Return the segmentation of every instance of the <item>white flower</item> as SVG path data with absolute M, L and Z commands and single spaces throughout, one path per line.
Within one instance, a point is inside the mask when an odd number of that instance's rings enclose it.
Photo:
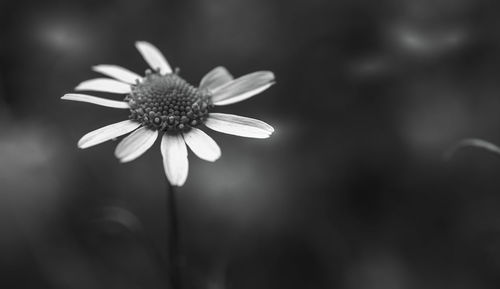
M 78 145 L 82 149 L 90 147 L 129 133 L 116 147 L 115 156 L 122 162 L 129 162 L 139 157 L 151 147 L 159 136 L 161 136 L 161 151 L 165 173 L 172 186 L 181 186 L 185 183 L 188 173 L 187 145 L 199 158 L 209 161 L 216 161 L 222 153 L 216 142 L 198 127 L 203 124 L 210 129 L 229 134 L 253 138 L 267 138 L 275 131 L 270 125 L 255 119 L 229 114 L 211 112 L 214 107 L 239 102 L 260 93 L 274 84 L 274 74 L 268 71 L 259 71 L 234 79 L 224 67 L 216 67 L 204 76 L 197 88 L 191 85 L 179 76 L 177 71 L 173 71 L 165 58 L 159 50 L 148 42 L 136 42 L 136 47 L 153 71 L 147 70 L 144 77 L 122 67 L 114 65 L 94 65 L 93 70 L 113 78 L 98 78 L 84 81 L 74 89 L 78 91 L 93 91 L 113 93 L 126 95 L 123 101 L 112 100 L 84 94 L 66 94 L 61 99 L 92 103 L 103 106 L 130 110 L 129 119 L 109 125 L 88 133 L 79 140 Z

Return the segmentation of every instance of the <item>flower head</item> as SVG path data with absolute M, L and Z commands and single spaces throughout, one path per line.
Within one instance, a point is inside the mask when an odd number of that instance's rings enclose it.
M 274 82 L 274 74 L 268 71 L 260 71 L 245 75 L 236 79 L 223 67 L 216 67 L 203 77 L 198 87 L 193 86 L 179 76 L 178 70 L 173 71 L 165 58 L 159 50 L 148 42 L 136 42 L 136 47 L 152 70 L 146 70 L 145 76 L 141 76 L 120 66 L 112 65 L 94 65 L 93 70 L 112 78 L 98 78 L 85 81 L 79 84 L 74 90 L 105 92 L 125 95 L 123 100 L 117 101 L 84 94 L 66 94 L 61 99 L 92 103 L 103 106 L 121 109 L 128 109 L 130 113 L 127 120 L 108 125 L 88 133 L 79 140 L 78 145 L 82 149 L 90 147 L 126 134 L 130 134 L 118 143 L 114 155 L 122 162 L 129 162 L 139 157 L 151 147 L 159 136 L 161 136 L 161 151 L 165 173 L 172 186 L 181 186 L 185 183 L 188 173 L 187 145 L 200 158 L 209 161 L 216 161 L 221 155 L 220 148 L 214 140 L 199 128 L 203 125 L 213 130 L 234 135 L 253 138 L 267 138 L 275 131 L 270 125 L 255 119 L 235 115 L 211 112 L 215 107 L 235 103 L 251 97 L 269 88 Z

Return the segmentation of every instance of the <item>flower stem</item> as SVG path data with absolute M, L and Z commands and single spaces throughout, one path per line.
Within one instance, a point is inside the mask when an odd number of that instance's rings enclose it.
M 169 271 L 171 285 L 173 289 L 181 289 L 181 264 L 179 248 L 179 227 L 175 187 L 168 182 L 167 203 L 167 222 L 169 222 L 167 231 L 168 253 L 170 262 L 169 265 Z

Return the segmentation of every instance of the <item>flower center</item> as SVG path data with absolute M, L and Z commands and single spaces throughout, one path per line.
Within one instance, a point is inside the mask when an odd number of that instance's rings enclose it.
M 131 113 L 128 118 L 137 121 L 148 128 L 167 132 L 176 133 L 187 131 L 192 127 L 197 126 L 205 121 L 208 116 L 208 111 L 212 104 L 210 100 L 210 93 L 202 91 L 191 85 L 175 73 L 173 74 L 161 75 L 156 72 L 152 73 L 148 71 L 142 81 L 131 87 L 131 92 L 125 99 L 130 106 Z

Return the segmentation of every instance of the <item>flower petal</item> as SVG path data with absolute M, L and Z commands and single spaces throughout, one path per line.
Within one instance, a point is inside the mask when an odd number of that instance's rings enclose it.
M 120 66 L 114 65 L 97 65 L 92 68 L 95 71 L 111 77 L 126 83 L 131 84 L 135 84 L 137 80 L 141 80 L 142 78 L 141 76 L 127 69 Z
M 93 96 L 84 94 L 66 94 L 60 99 L 68 100 L 84 102 L 96 104 L 102 106 L 122 109 L 126 109 L 130 108 L 129 104 L 127 103 L 128 102 L 111 100 Z
M 226 68 L 220 66 L 213 69 L 204 76 L 201 81 L 199 87 L 201 89 L 206 89 L 213 90 L 218 87 L 231 81 L 234 79 L 232 75 L 228 72 Z
M 211 91 L 213 95 L 212 100 L 215 105 L 226 105 L 242 101 L 255 95 L 269 88 L 274 82 L 274 73 L 267 71 L 261 71 L 248 74 L 216 88 Z
M 213 162 L 218 159 L 221 155 L 221 151 L 219 147 L 215 141 L 211 137 L 201 130 L 193 127 L 189 132 L 183 134 L 185 142 L 196 155 L 200 158 L 204 160 Z
M 104 142 L 128 133 L 136 129 L 141 125 L 137 122 L 129 120 L 126 120 L 121 122 L 115 123 L 101 128 L 88 133 L 81 138 L 78 142 L 78 148 L 84 149 Z
M 181 186 L 185 183 L 188 174 L 189 166 L 187 155 L 187 150 L 186 145 L 181 135 L 172 135 L 164 134 L 161 144 L 161 151 L 163 159 L 163 163 L 166 176 L 172 185 L 177 186 Z
M 141 127 L 122 140 L 117 146 L 115 150 L 115 156 L 122 162 L 128 162 L 133 160 L 137 158 L 147 151 L 154 143 L 158 136 L 158 131 L 149 129 L 145 127 Z
M 159 69 L 161 74 L 165 74 L 172 73 L 172 69 L 163 55 L 160 50 L 150 43 L 143 41 L 138 41 L 134 44 L 143 57 L 145 61 L 149 64 L 151 68 L 155 69 Z
M 74 90 L 81 90 L 96 91 L 113 93 L 122 94 L 130 93 L 131 90 L 130 85 L 116 80 L 105 78 L 98 78 L 94 79 L 88 80 L 79 84 Z
M 257 138 L 268 138 L 275 130 L 269 125 L 259 120 L 254 119 L 235 115 L 218 113 L 210 113 L 208 118 L 205 123 L 206 126 L 212 129 L 223 133 L 235 135 L 244 137 Z

